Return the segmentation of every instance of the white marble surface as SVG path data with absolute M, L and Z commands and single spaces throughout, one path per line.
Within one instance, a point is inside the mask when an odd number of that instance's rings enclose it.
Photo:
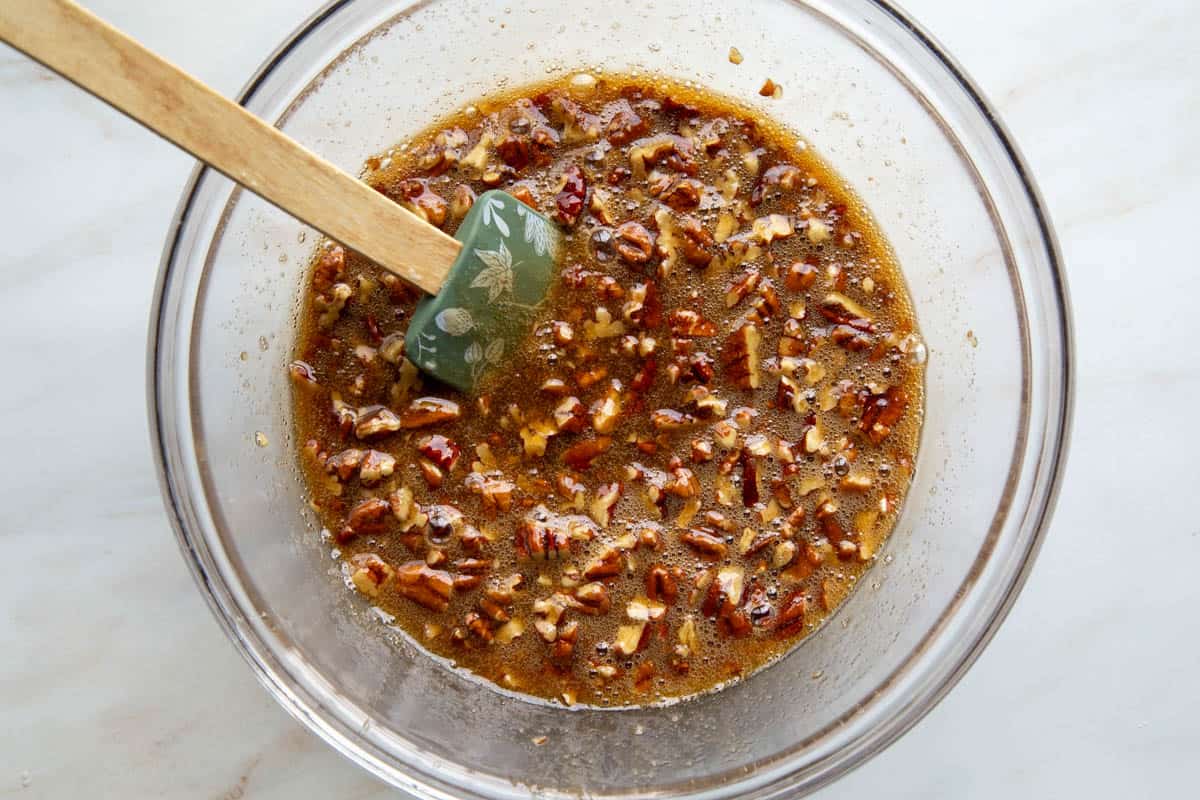
M 1191 0 L 1011 0 L 1005 3 L 908 0 L 909 9 L 943 40 L 999 107 L 1041 183 L 1066 255 L 1078 327 L 1078 404 L 1072 454 L 1054 525 L 1029 584 L 999 635 L 964 681 L 911 734 L 821 797 L 955 798 L 1195 796 L 1194 759 L 1200 747 L 1200 639 L 1198 631 L 1200 524 L 1195 505 L 1200 365 L 1193 342 L 1200 336 L 1200 277 L 1194 240 L 1200 203 L 1200 6 Z M 271 702 L 219 631 L 186 572 L 160 505 L 145 428 L 143 376 L 147 311 L 165 230 L 192 161 L 17 54 L 0 46 L 0 228 L 5 242 L 0 295 L 0 352 L 5 373 L 0 401 L 0 532 L 9 551 L 0 568 L 0 797 L 383 798 L 391 792 L 325 746 Z M 96 11 L 230 94 L 316 0 L 91 0 Z

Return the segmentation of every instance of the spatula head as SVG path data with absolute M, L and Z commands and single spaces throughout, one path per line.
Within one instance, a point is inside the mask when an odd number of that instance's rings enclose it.
M 550 220 L 503 191 L 493 190 L 480 195 L 454 235 L 464 245 L 439 294 L 422 300 L 414 312 L 405 340 L 407 357 L 421 370 L 465 392 L 472 392 L 489 371 L 503 366 L 532 330 L 531 326 L 557 272 L 557 259 L 561 246 L 561 232 Z

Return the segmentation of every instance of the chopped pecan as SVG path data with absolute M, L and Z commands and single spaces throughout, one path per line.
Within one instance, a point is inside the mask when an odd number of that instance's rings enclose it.
M 874 328 L 870 314 L 862 307 L 844 295 L 832 291 L 822 299 L 819 306 L 820 313 L 831 321 L 864 331 L 873 332 Z
M 644 225 L 634 221 L 628 221 L 616 228 L 616 239 L 614 243 L 614 248 L 620 257 L 631 264 L 643 264 L 649 261 L 654 249 L 654 237 Z
M 578 612 L 591 616 L 601 615 L 610 611 L 611 603 L 607 589 L 604 584 L 597 581 L 593 581 L 582 585 L 575 589 L 573 595 L 568 598 L 569 607 Z
M 429 188 L 427 179 L 406 179 L 397 184 L 398 200 L 401 205 L 417 216 L 436 227 L 441 227 L 448 215 L 448 205 L 445 199 Z
M 635 284 L 629 292 L 629 297 L 624 306 L 622 311 L 624 319 L 640 327 L 647 329 L 657 328 L 662 322 L 662 305 L 656 283 L 652 280 L 641 283 Z
M 908 401 L 906 394 L 899 386 L 892 386 L 881 394 L 871 394 L 866 397 L 858 425 L 860 431 L 866 434 L 871 443 L 879 444 L 890 435 L 892 429 L 902 416 Z
M 401 420 L 387 407 L 380 405 L 373 405 L 358 410 L 355 416 L 354 428 L 355 434 L 359 439 L 365 439 L 398 431 L 402 426 Z
M 464 623 L 468 630 L 482 641 L 489 644 L 493 639 L 493 633 L 490 625 L 478 612 L 470 612 L 464 616 Z
M 351 581 L 358 590 L 369 597 L 377 597 L 385 583 L 394 577 L 395 570 L 374 553 L 361 553 L 353 556 L 350 560 L 353 570 L 351 574 Z
M 378 483 L 384 478 L 392 475 L 396 465 L 396 460 L 394 456 L 373 449 L 368 451 L 363 459 L 359 475 L 361 483 L 365 486 L 372 486 Z
M 671 134 L 660 134 L 635 141 L 629 151 L 629 161 L 634 176 L 640 178 L 646 175 L 647 169 L 662 163 L 674 170 L 690 175 L 696 173 L 695 148 L 691 139 Z
M 785 286 L 789 291 L 796 292 L 807 290 L 815 283 L 817 276 L 817 271 L 815 267 L 804 262 L 797 261 L 791 264 L 787 269 L 784 280 Z
M 586 541 L 592 539 L 596 533 L 594 523 L 588 518 L 576 515 L 558 515 L 539 505 L 523 518 L 518 526 L 516 534 L 516 545 L 519 557 L 541 561 L 559 559 L 568 555 L 572 541 Z
M 325 467 L 326 471 L 337 476 L 342 481 L 348 480 L 359 468 L 363 461 L 365 455 L 362 450 L 351 448 L 339 452 L 328 457 L 325 461 Z
M 571 468 L 580 471 L 588 469 L 594 459 L 606 452 L 611 447 L 612 439 L 608 436 L 599 436 L 593 439 L 589 439 L 578 442 L 562 453 L 562 461 Z
M 481 495 L 485 509 L 496 509 L 502 512 L 507 512 L 512 507 L 513 493 L 516 486 L 497 472 L 485 473 L 473 472 L 464 479 L 464 485 L 470 490 Z
M 648 639 L 649 627 L 647 621 L 638 621 L 633 624 L 619 626 L 616 637 L 612 645 L 612 649 L 618 656 L 629 656 L 635 654 L 644 647 Z
M 699 206 L 704 189 L 704 184 L 697 180 L 690 178 L 679 178 L 672 181 L 659 195 L 659 199 L 668 206 L 678 211 L 693 209 Z
M 428 396 L 414 399 L 399 417 L 399 427 L 406 429 L 425 427 L 443 422 L 460 419 L 461 413 L 459 405 L 452 401 L 436 397 Z
M 651 413 L 651 421 L 655 429 L 663 431 L 677 430 L 694 425 L 697 421 L 694 416 L 671 409 L 658 409 Z
M 621 569 L 621 560 L 620 551 L 614 547 L 605 548 L 603 553 L 588 563 L 584 568 L 583 577 L 590 581 L 601 580 L 613 577 L 619 574 Z
M 420 453 L 441 468 L 447 471 L 452 471 L 454 466 L 458 459 L 461 451 L 459 447 L 455 442 L 440 434 L 423 437 L 418 443 L 417 448 Z
M 709 585 L 701 610 L 704 615 L 722 621 L 728 621 L 740 611 L 739 607 L 743 601 L 745 574 L 741 566 L 726 566 L 719 569 Z
M 388 499 L 388 505 L 393 515 L 400 524 L 400 530 L 404 532 L 423 527 L 428 523 L 428 516 L 414 500 L 412 491 L 406 487 L 402 487 L 391 494 Z
M 696 497 L 700 494 L 700 486 L 699 481 L 691 470 L 685 467 L 678 466 L 671 470 L 671 479 L 663 487 L 663 491 L 667 494 L 685 499 Z
M 689 309 L 675 309 L 669 316 L 669 323 L 672 333 L 677 336 L 702 337 L 708 337 L 715 336 L 718 331 L 717 325 L 703 317 L 699 312 Z
M 302 390 L 309 393 L 314 393 L 321 388 L 316 378 L 314 367 L 303 361 L 297 360 L 292 362 L 288 366 L 288 370 L 290 378 L 295 385 Z
M 370 498 L 360 502 L 351 509 L 347 518 L 345 525 L 338 535 L 337 539 L 341 544 L 359 534 L 365 535 L 382 533 L 385 528 L 385 517 L 390 508 L 387 502 L 378 498 Z
M 684 235 L 678 239 L 677 243 L 686 262 L 695 267 L 704 267 L 712 262 L 713 254 L 714 238 L 695 217 L 685 214 L 679 219 L 679 229 Z
M 853 352 L 859 352 L 870 348 L 873 342 L 869 335 L 861 332 L 848 325 L 836 325 L 830 333 L 830 337 L 835 344 Z
M 674 604 L 678 596 L 678 575 L 663 565 L 656 565 L 647 572 L 645 589 L 648 599 L 656 601 L 661 600 L 669 606 Z
M 556 664 L 561 667 L 565 666 L 573 656 L 578 635 L 579 623 L 575 621 L 569 621 L 558 630 L 556 639 L 552 646 L 550 658 Z
M 429 609 L 440 612 L 447 610 L 454 588 L 454 580 L 450 573 L 429 567 L 424 561 L 410 561 L 400 566 L 396 571 L 395 585 L 399 594 Z
M 582 169 L 576 165 L 571 165 L 564 172 L 562 176 L 562 188 L 555 197 L 555 205 L 554 220 L 564 226 L 571 226 L 575 225 L 584 208 L 587 191 L 587 181 Z
M 713 446 L 710 441 L 699 439 L 692 441 L 691 450 L 691 459 L 693 463 L 704 463 L 713 459 Z
M 587 409 L 579 399 L 573 396 L 569 396 L 560 401 L 553 413 L 555 423 L 559 431 L 575 433 L 581 432 L 587 426 Z
M 759 270 L 750 268 L 737 280 L 730 286 L 725 295 L 725 305 L 729 308 L 733 307 L 756 288 L 761 276 Z
M 689 528 L 680 535 L 680 540 L 685 544 L 695 550 L 707 559 L 718 560 L 725 558 L 728 549 L 726 544 L 721 538 L 706 530 L 695 528 Z
M 329 248 L 323 252 L 313 272 L 312 285 L 317 292 L 324 294 L 343 277 L 345 269 L 345 251 L 339 244 Z
M 592 418 L 592 425 L 595 431 L 600 434 L 609 434 L 615 429 L 623 406 L 622 391 L 622 384 L 618 381 L 613 379 L 604 397 L 596 401 L 591 408 Z
M 721 361 L 727 372 L 729 379 L 736 385 L 744 389 L 756 389 L 761 385 L 758 365 L 759 357 L 758 353 L 761 336 L 756 326 L 746 322 L 727 338 L 721 351 Z
M 423 478 L 429 487 L 435 489 L 440 488 L 444 480 L 444 472 L 436 465 L 425 459 L 419 459 L 417 464 Z
M 524 584 L 524 577 L 519 573 L 515 573 L 504 579 L 493 582 L 483 590 L 483 596 L 494 603 L 504 606 L 511 605 L 514 601 L 517 593 Z
M 609 106 L 614 108 L 605 129 L 606 137 L 610 143 L 617 145 L 624 145 L 644 135 L 647 129 L 646 123 L 632 108 L 627 100 L 621 100 Z
M 603 528 L 608 526 L 611 522 L 614 508 L 622 493 L 622 484 L 618 482 L 608 483 L 598 487 L 596 496 L 589 508 L 590 515 L 595 522 Z
M 769 244 L 774 241 L 789 238 L 794 234 L 794 227 L 790 218 L 785 215 L 772 213 L 766 216 L 755 219 L 752 224 L 752 237 L 763 244 Z

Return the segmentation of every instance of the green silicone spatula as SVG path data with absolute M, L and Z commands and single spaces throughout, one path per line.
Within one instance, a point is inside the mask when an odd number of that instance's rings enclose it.
M 536 306 L 543 300 L 554 275 L 560 236 L 556 225 L 504 192 L 490 191 L 480 195 L 452 238 L 318 156 L 69 0 L 3 0 L 0 4 L 0 39 L 54 70 L 276 206 L 429 293 L 413 316 L 406 337 L 406 353 L 422 370 L 464 391 L 471 391 L 489 368 L 498 366 L 527 331 Z

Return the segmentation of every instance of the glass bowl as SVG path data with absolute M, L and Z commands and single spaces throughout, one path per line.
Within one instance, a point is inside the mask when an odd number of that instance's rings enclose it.
M 307 508 L 293 459 L 287 375 L 303 273 L 317 234 L 208 169 L 197 169 L 185 191 L 164 255 L 149 342 L 149 400 L 161 485 L 183 552 L 215 615 L 268 690 L 297 718 L 354 761 L 414 796 L 440 798 L 794 797 L 836 778 L 900 736 L 955 684 L 991 637 L 1024 583 L 1048 521 L 1065 452 L 1071 403 L 1071 342 L 1066 288 L 1051 226 L 1023 161 L 986 101 L 935 41 L 896 8 L 874 0 L 765 0 L 737 5 L 718 0 L 516 0 L 356 0 L 329 4 L 270 57 L 240 96 L 245 106 L 344 169 L 356 172 L 365 158 L 491 90 L 582 70 L 663 73 L 753 101 L 815 146 L 870 207 L 903 264 L 929 352 L 926 416 L 915 478 L 900 522 L 871 571 L 832 620 L 779 662 L 726 690 L 667 707 L 613 711 L 565 709 L 502 694 L 425 655 L 347 590 Z M 783 99 L 760 99 L 756 91 L 767 76 L 783 87 Z M 737 67 L 726 58 L 732 44 L 746 56 Z

